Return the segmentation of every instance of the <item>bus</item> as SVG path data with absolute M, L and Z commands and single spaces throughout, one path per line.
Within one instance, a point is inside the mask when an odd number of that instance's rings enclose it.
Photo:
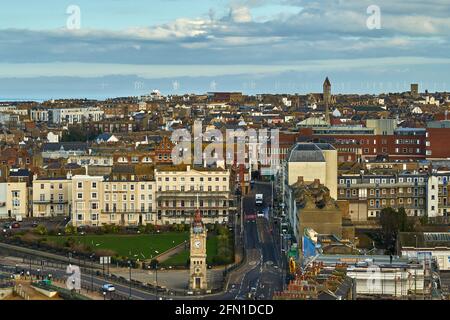
M 263 194 L 256 194 L 255 197 L 255 204 L 258 206 L 263 204 Z

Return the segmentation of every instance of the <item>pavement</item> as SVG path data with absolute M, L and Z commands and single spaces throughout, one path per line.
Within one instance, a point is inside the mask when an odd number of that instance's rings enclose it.
M 151 270 L 133 269 L 131 278 L 144 283 L 148 283 L 153 285 L 157 283 L 157 285 L 176 290 L 187 290 L 188 288 L 189 270 L 169 270 L 159 271 Z M 208 284 L 210 288 L 220 288 L 223 278 L 223 268 L 216 269 L 209 269 L 207 275 Z M 127 279 L 129 278 L 129 271 L 122 268 L 117 269 L 111 268 L 109 272 L 117 276 L 121 276 Z

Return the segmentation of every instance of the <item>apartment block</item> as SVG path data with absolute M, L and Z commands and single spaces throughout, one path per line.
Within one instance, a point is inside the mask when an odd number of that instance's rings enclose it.
M 450 170 L 436 170 L 428 177 L 427 192 L 427 208 L 428 216 L 431 217 L 447 216 L 450 211 L 450 202 L 449 189 L 448 183 L 450 179 Z
M 345 200 L 349 202 L 349 211 L 352 221 L 366 221 L 370 218 L 378 217 L 383 208 L 390 207 L 397 209 L 403 207 L 409 216 L 422 216 L 426 215 L 427 211 L 426 193 L 428 176 L 425 172 L 404 172 L 378 173 L 340 174 L 338 180 L 338 200 Z
M 196 209 L 199 207 L 204 223 L 227 223 L 229 218 L 230 204 L 232 199 L 230 191 L 230 171 L 225 169 L 215 168 L 194 167 L 189 166 L 165 166 L 155 169 L 155 176 L 157 191 L 157 224 L 189 223 Z
M 4 219 L 15 218 L 19 216 L 24 217 L 28 216 L 28 190 L 26 182 L 5 182 L 0 184 L 0 219 Z
M 154 223 L 156 210 L 155 199 L 155 193 L 156 187 L 154 181 L 120 180 L 112 180 L 106 179 L 102 176 L 75 175 L 72 180 L 73 196 L 73 203 L 72 224 L 78 226 L 82 225 L 97 226 L 104 224 L 126 225 L 131 226 L 144 225 L 148 223 Z
M 45 177 L 34 177 L 32 187 L 32 212 L 31 216 L 36 217 L 70 216 L 69 215 L 71 211 L 72 199 L 71 175 L 69 174 L 65 177 L 57 177 L 53 178 Z

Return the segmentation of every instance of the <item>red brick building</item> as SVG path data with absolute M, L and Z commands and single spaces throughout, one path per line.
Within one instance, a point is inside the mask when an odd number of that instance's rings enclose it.
M 383 156 L 387 157 L 391 160 L 416 160 L 425 159 L 426 155 L 426 128 L 398 128 L 393 131 L 393 134 L 385 135 L 375 134 L 375 130 L 363 127 L 330 127 L 326 128 L 308 128 L 300 129 L 301 140 L 306 140 L 314 142 L 327 142 L 332 144 L 338 151 L 338 162 L 353 162 L 362 159 L 372 159 L 378 156 Z
M 445 120 L 443 121 L 435 121 L 427 123 L 426 136 L 426 155 L 427 159 L 445 159 L 450 158 L 450 120 Z

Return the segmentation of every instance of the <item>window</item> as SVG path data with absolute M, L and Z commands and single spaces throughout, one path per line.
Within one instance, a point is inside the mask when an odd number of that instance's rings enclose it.
M 77 193 L 77 199 L 83 199 L 83 193 Z
M 97 188 L 97 182 L 92 182 L 92 188 L 95 189 Z
M 98 208 L 98 203 L 95 202 L 91 204 L 91 209 L 93 210 L 97 210 Z
M 91 196 L 92 199 L 97 199 L 97 193 L 92 193 Z
M 80 189 L 84 188 L 83 187 L 83 183 L 82 182 L 78 182 L 77 184 L 77 188 Z

